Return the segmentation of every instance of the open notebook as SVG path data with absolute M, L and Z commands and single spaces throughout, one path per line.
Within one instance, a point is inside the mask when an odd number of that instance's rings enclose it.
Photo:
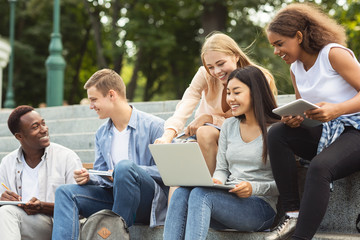
M 190 142 L 188 143 L 153 144 L 150 144 L 149 147 L 159 171 L 165 185 L 170 186 L 199 186 L 220 188 L 227 189 L 231 189 L 235 187 L 232 185 L 224 185 L 214 184 L 199 146 L 196 142 Z

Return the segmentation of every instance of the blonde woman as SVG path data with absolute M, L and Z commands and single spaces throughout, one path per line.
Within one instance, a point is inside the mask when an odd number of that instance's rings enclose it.
M 244 53 L 233 39 L 225 34 L 216 32 L 209 35 L 202 46 L 201 57 L 203 65 L 199 69 L 195 75 L 190 85 L 186 90 L 181 100 L 178 104 L 174 115 L 165 122 L 165 131 L 161 138 L 157 139 L 154 143 L 170 143 L 183 129 L 186 135 L 191 136 L 196 135 L 197 141 L 201 149 L 211 174 L 213 174 L 216 164 L 216 155 L 218 147 L 218 140 L 221 127 L 225 119 L 232 116 L 230 108 L 226 101 L 226 87 L 228 78 L 231 72 L 236 69 L 251 65 L 256 66 L 261 69 L 268 81 L 272 92 L 276 93 L 277 91 L 273 77 L 269 71 L 254 64 Z M 184 129 L 185 124 L 198 104 L 200 104 L 195 114 L 195 119 Z

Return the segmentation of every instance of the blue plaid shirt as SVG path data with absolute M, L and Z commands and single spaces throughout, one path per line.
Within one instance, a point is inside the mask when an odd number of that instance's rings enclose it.
M 344 116 L 341 116 L 328 122 L 324 123 L 323 122 L 323 127 L 322 134 L 320 140 L 318 144 L 317 153 L 318 154 L 325 148 L 329 146 L 331 144 L 341 135 L 345 128 L 345 126 L 351 126 L 355 128 L 356 129 L 360 130 L 360 113 L 356 113 L 356 114 Z

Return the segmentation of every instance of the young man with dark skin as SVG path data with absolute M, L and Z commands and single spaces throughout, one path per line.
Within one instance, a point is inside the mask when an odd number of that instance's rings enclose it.
M 81 166 L 81 162 L 76 153 L 69 149 L 57 144 L 50 142 L 48 128 L 44 120 L 39 113 L 29 106 L 18 106 L 10 115 L 8 121 L 8 127 L 12 133 L 19 142 L 21 146 L 3 158 L 0 167 L 0 180 L 3 185 L 0 189 L 1 201 L 20 201 L 25 204 L 7 204 L 0 207 L 0 239 L 14 240 L 21 239 L 32 239 L 40 240 L 51 239 L 52 229 L 55 193 L 56 188 L 62 184 L 74 183 L 73 171 Z

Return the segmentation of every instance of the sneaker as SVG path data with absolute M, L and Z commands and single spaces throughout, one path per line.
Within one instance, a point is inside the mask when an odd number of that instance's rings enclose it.
M 297 218 L 292 218 L 286 215 L 285 215 L 275 229 L 266 236 L 265 235 L 265 240 L 284 240 L 290 238 L 293 233 L 294 233 L 297 221 Z

